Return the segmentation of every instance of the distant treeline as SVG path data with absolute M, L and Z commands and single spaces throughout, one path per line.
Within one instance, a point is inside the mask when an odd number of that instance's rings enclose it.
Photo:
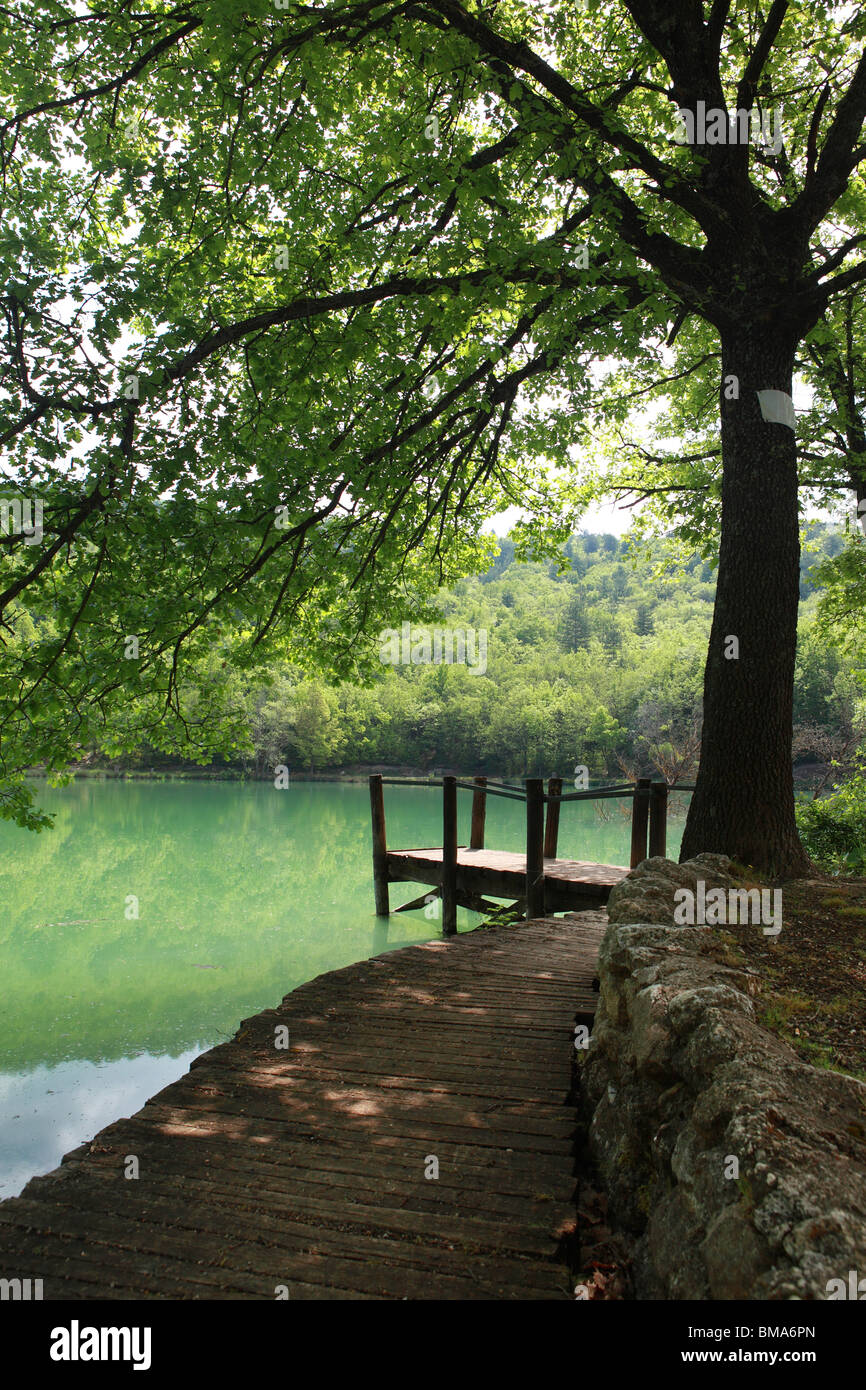
M 666 541 L 636 559 L 614 535 L 580 534 L 565 544 L 562 573 L 555 563 L 516 564 L 513 543 L 505 539 L 488 572 L 462 581 L 441 597 L 441 626 L 486 633 L 485 664 L 383 664 L 379 677 L 367 688 L 304 677 L 288 663 L 274 667 L 269 687 L 248 687 L 237 673 L 226 674 L 248 729 L 250 750 L 224 764 L 225 769 L 265 778 L 280 764 L 309 773 L 376 765 L 427 770 L 440 767 L 511 776 L 564 774 L 584 764 L 593 776 L 622 776 L 623 771 L 658 769 L 671 778 L 692 775 L 699 746 L 701 689 L 715 587 L 714 568 L 699 555 L 670 565 L 675 554 Z M 827 763 L 850 742 L 857 684 L 843 658 L 821 641 L 814 626 L 815 588 L 809 570 L 842 548 L 842 535 L 822 524 L 812 524 L 801 560 L 801 627 L 795 691 L 795 759 Z M 146 745 L 122 764 L 131 769 L 175 767 Z M 416 623 L 413 613 L 404 613 L 401 620 Z M 106 765 L 95 752 L 87 761 Z

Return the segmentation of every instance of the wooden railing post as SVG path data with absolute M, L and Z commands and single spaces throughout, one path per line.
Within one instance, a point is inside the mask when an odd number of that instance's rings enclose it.
M 456 879 L 457 875 L 457 794 L 456 777 L 446 775 L 443 779 L 443 837 L 442 892 L 443 936 L 450 936 L 456 934 L 457 924 Z
M 666 832 L 668 793 L 668 786 L 666 781 L 652 783 L 650 791 L 649 822 L 649 844 L 648 857 L 666 857 Z
M 375 906 L 377 916 L 387 917 L 390 913 L 389 903 L 386 833 L 383 786 L 382 776 L 377 774 L 369 777 L 372 825 L 373 867 Z
M 542 779 L 527 779 L 526 785 L 526 914 L 528 919 L 544 916 L 545 906 L 543 847 L 544 831 L 544 784 Z
M 470 843 L 470 850 L 480 850 L 484 848 L 485 836 L 486 808 L 486 791 L 487 781 L 486 777 L 474 777 L 474 784 L 476 788 L 473 794 Z
M 557 855 L 558 838 L 560 815 L 560 802 L 556 800 L 548 800 L 546 811 L 546 820 L 543 855 L 545 859 L 555 859 Z M 548 781 L 548 798 L 557 798 L 561 796 L 562 790 L 562 778 L 552 777 Z
M 630 866 L 633 869 L 647 858 L 647 832 L 651 782 L 649 778 L 638 778 L 633 799 L 631 851 Z

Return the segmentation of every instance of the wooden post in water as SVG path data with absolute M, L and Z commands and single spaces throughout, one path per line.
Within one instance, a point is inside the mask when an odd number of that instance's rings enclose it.
M 543 850 L 544 828 L 544 780 L 535 778 L 526 780 L 526 914 L 528 919 L 544 916 L 545 907 Z
M 556 800 L 548 800 L 546 812 L 546 820 L 543 855 L 545 859 L 555 859 L 557 854 L 558 836 L 560 816 L 560 802 Z M 562 790 L 562 778 L 552 777 L 548 781 L 548 798 L 557 798 L 561 796 Z
M 633 869 L 647 858 L 647 832 L 649 809 L 651 780 L 647 778 L 638 778 L 633 800 L 631 851 L 630 866 Z
M 470 843 L 470 849 L 475 850 L 484 849 L 486 812 L 486 795 L 487 777 L 474 777 L 474 784 L 476 788 L 473 794 Z
M 443 936 L 456 935 L 457 927 L 456 878 L 457 874 L 457 794 L 456 777 L 446 775 L 443 779 L 443 839 L 442 892 Z
M 666 831 L 668 792 L 668 784 L 664 781 L 651 783 L 649 815 L 649 846 L 648 857 L 666 857 Z
M 377 916 L 386 917 L 390 916 L 387 861 L 386 828 L 384 808 L 383 777 L 377 774 L 369 777 L 372 825 L 373 865 L 375 908 Z

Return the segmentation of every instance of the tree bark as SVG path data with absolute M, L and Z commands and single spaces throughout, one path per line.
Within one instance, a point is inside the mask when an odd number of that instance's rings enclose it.
M 792 714 L 799 592 L 799 534 L 796 441 L 791 427 L 764 419 L 757 391 L 776 390 L 791 396 L 796 336 L 779 323 L 756 331 L 742 329 L 722 333 L 722 381 L 720 392 L 723 475 L 721 536 L 716 600 L 704 682 L 704 717 L 700 767 L 682 842 L 681 861 L 702 852 L 719 852 L 776 877 L 794 877 L 811 868 L 795 824 L 792 759 Z M 733 394 L 731 378 L 736 378 L 740 399 L 727 399 Z

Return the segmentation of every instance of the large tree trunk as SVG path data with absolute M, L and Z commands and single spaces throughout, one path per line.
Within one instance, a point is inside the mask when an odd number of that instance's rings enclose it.
M 787 425 L 764 420 L 757 393 L 767 389 L 791 393 L 795 342 L 779 328 L 774 332 L 723 334 L 721 405 L 723 466 L 722 518 L 717 593 L 704 684 L 704 720 L 700 768 L 682 842 L 681 860 L 702 852 L 718 852 L 773 875 L 788 877 L 806 872 L 810 864 L 796 833 L 791 755 L 793 688 L 799 589 L 799 523 L 795 435 Z M 740 399 L 726 399 L 726 381 L 737 377 Z

